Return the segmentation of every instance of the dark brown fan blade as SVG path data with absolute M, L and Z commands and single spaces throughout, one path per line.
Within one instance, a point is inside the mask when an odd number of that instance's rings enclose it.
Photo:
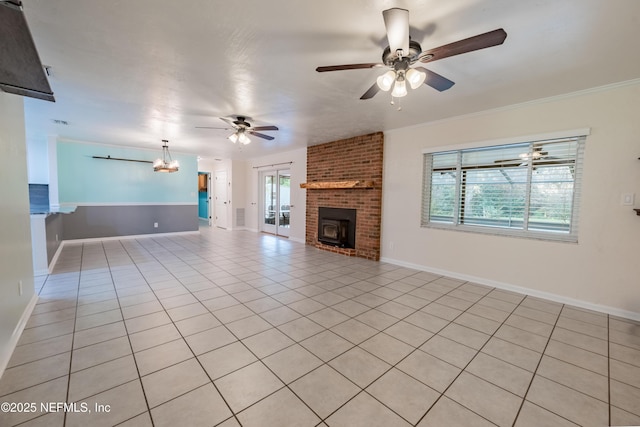
M 455 83 L 447 78 L 423 67 L 415 67 L 415 69 L 419 70 L 427 74 L 424 84 L 425 84 L 441 92 L 450 89 Z
M 251 127 L 251 130 L 254 131 L 275 131 L 279 130 L 278 127 L 274 126 L 260 126 L 256 127 Z
M 384 65 L 380 63 L 363 63 L 361 64 L 335 65 L 336 66 L 325 66 L 317 67 L 316 70 L 318 72 L 337 71 L 342 70 L 361 69 L 372 68 L 376 68 Z
M 377 83 L 375 83 L 359 98 L 362 100 L 370 99 L 378 93 L 380 89 Z
M 260 133 L 252 131 L 253 130 L 247 130 L 246 132 L 257 137 L 262 138 L 268 140 L 273 140 L 274 138 L 274 137 Z
M 498 29 L 475 36 L 422 52 L 418 59 L 424 63 L 431 62 L 445 58 L 498 45 L 502 44 L 507 37 L 507 33 L 502 29 Z

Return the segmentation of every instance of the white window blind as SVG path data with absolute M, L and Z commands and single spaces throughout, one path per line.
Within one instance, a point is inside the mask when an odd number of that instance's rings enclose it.
M 422 226 L 445 228 L 571 241 L 577 241 L 578 210 L 585 136 L 556 139 L 424 154 L 424 166 Z

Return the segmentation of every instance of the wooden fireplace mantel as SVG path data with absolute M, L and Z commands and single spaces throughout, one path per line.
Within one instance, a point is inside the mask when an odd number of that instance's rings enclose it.
M 341 189 L 360 188 L 364 189 L 371 188 L 375 187 L 375 181 L 369 181 L 351 180 L 349 181 L 340 181 L 318 182 L 309 182 L 300 184 L 300 188 L 311 189 Z

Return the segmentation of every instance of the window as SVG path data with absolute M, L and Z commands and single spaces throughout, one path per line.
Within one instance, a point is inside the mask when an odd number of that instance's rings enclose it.
M 424 153 L 424 169 L 422 226 L 541 238 L 577 242 L 577 218 L 585 136 L 581 136 L 512 144 L 428 153 Z

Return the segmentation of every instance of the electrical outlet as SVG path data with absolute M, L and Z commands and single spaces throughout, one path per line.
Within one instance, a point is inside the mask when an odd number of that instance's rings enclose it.
M 59 237 L 57 233 L 55 236 L 56 243 L 57 242 L 59 241 Z
M 18 288 L 19 296 L 22 296 L 23 295 L 23 291 L 22 280 L 19 280 L 18 283 Z
M 624 193 L 621 198 L 622 204 L 622 205 L 629 206 L 633 206 L 635 197 L 634 193 Z
M 154 222 L 154 228 L 158 228 L 158 222 Z

